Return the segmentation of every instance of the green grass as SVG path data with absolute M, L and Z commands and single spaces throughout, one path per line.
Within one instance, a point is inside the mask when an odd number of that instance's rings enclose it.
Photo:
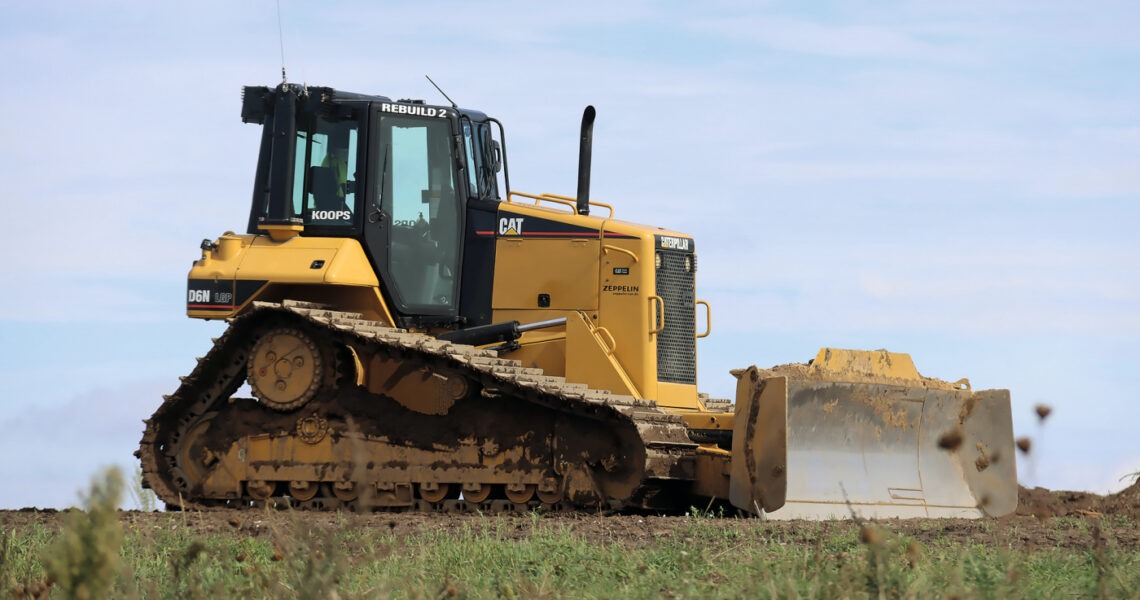
M 938 598 L 1137 597 L 1140 586 L 1140 553 L 1111 550 L 1077 552 L 1053 549 L 1022 553 L 974 545 L 922 546 L 912 540 L 870 527 L 867 535 L 854 537 L 849 526 L 822 531 L 817 545 L 791 544 L 769 534 L 759 522 L 754 529 L 727 533 L 714 522 L 697 521 L 641 548 L 615 543 L 593 543 L 566 527 L 531 523 L 524 539 L 492 523 L 406 538 L 379 531 L 340 526 L 310 530 L 300 518 L 263 537 L 245 537 L 239 533 L 199 536 L 189 526 L 152 532 L 126 531 L 118 555 L 121 568 L 108 586 L 113 597 L 178 598 L 237 597 L 266 598 L 330 598 L 350 598 L 523 597 L 653 598 L 658 597 L 863 598 Z M 38 525 L 4 535 L 10 545 L 1 568 L 5 596 L 40 584 L 66 530 L 53 533 Z M 52 597 L 80 597 L 56 583 Z
M 1068 597 L 1140 598 L 1140 550 L 1121 550 L 1116 543 L 1114 528 L 1134 536 L 1136 525 L 1119 519 L 1083 522 L 1091 540 L 1084 551 L 1047 546 L 1033 551 L 1013 551 L 994 533 L 994 543 L 935 541 L 924 544 L 875 524 L 827 522 L 780 528 L 758 520 L 743 523 L 696 512 L 662 534 L 634 541 L 615 535 L 615 541 L 589 539 L 568 521 L 538 516 L 468 518 L 449 528 L 399 535 L 384 525 L 363 527 L 353 515 L 316 521 L 302 513 L 267 515 L 243 513 L 239 519 L 270 523 L 256 533 L 243 528 L 206 535 L 198 532 L 193 514 L 162 514 L 140 526 L 100 511 L 100 494 L 92 491 L 85 511 L 72 512 L 58 531 L 36 524 L 0 531 L 0 597 L 48 595 L 53 598 L 216 598 L 445 598 L 449 597 L 560 598 L 756 597 L 761 598 L 1017 598 Z

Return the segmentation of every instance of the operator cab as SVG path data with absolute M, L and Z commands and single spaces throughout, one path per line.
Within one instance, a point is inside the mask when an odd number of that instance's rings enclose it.
M 264 124 L 248 232 L 252 234 L 277 233 L 277 239 L 294 235 L 324 237 L 354 237 L 361 242 L 381 283 L 386 300 L 402 326 L 457 327 L 483 323 L 490 317 L 490 292 L 489 283 L 493 261 L 464 261 L 464 254 L 480 257 L 493 250 L 493 243 L 467 234 L 470 224 L 491 218 L 500 198 L 497 174 L 503 167 L 501 124 L 479 112 L 425 104 L 421 101 L 389 99 L 284 83 L 275 88 L 244 87 L 242 121 Z M 499 141 L 492 136 L 492 123 L 498 126 Z M 460 283 L 464 278 L 473 280 L 466 290 Z

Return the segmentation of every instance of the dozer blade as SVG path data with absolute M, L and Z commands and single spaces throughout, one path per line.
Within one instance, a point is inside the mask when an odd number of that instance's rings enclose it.
M 908 355 L 896 353 L 823 349 L 810 365 L 791 365 L 765 370 L 754 367 L 738 372 L 737 411 L 734 431 L 730 499 L 735 506 L 776 519 L 879 518 L 975 518 L 1006 515 L 1017 508 L 1016 466 L 1008 390 L 971 391 L 965 379 L 953 384 L 919 376 Z

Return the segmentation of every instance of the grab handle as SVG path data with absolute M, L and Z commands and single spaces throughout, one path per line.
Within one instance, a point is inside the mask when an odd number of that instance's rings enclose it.
M 606 355 L 612 355 L 616 352 L 617 344 L 616 340 L 607 328 L 598 326 L 600 327 L 593 328 L 592 333 L 598 336 L 598 337 L 606 347 Z
M 708 336 L 711 332 L 712 327 L 711 318 L 711 307 L 707 301 L 697 300 L 696 303 L 698 305 L 703 305 L 706 309 L 706 329 L 704 333 L 696 335 L 696 338 L 703 338 Z
M 650 304 L 656 304 L 656 306 L 651 307 L 650 312 L 652 319 L 652 324 L 649 333 L 654 335 L 663 332 L 665 325 L 665 304 L 663 298 L 655 295 L 648 296 Z

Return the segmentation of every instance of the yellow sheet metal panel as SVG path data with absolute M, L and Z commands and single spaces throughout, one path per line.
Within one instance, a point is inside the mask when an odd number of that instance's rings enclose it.
M 268 238 L 258 236 L 246 250 L 236 275 L 238 279 L 267 280 L 277 283 L 326 283 L 344 285 L 378 286 L 378 281 L 358 240 L 343 238 L 316 238 L 296 237 L 278 243 Z
M 265 236 L 237 235 L 227 232 L 205 249 L 188 274 L 190 293 L 187 305 L 187 315 L 194 318 L 218 319 L 230 317 L 243 311 L 255 300 L 278 301 L 288 299 L 326 303 L 368 314 L 370 318 L 391 322 L 391 317 L 379 292 L 378 281 L 359 243 L 352 239 L 295 237 L 283 242 L 276 242 Z M 195 294 L 203 296 L 214 292 L 224 293 L 232 307 L 226 311 L 216 299 L 200 303 Z
M 541 368 L 547 376 L 565 376 L 566 360 L 566 334 L 564 328 L 550 328 L 552 329 L 528 332 L 519 340 L 520 348 L 510 353 L 510 358 L 521 362 L 524 366 L 534 368 Z
M 695 460 L 695 478 L 692 489 L 693 494 L 708 498 L 725 499 L 729 497 L 731 462 L 731 454 L 714 446 L 702 446 L 697 449 Z
M 677 413 L 684 422 L 688 428 L 692 429 L 718 431 L 732 431 L 734 426 L 735 418 L 735 413 L 718 413 L 685 411 Z
M 548 308 L 558 310 L 596 310 L 598 306 L 598 292 L 597 273 L 600 248 L 598 239 L 532 239 L 520 237 L 501 237 L 496 241 L 495 279 L 492 304 L 494 310 Z
M 566 375 L 567 382 L 584 383 L 595 389 L 608 390 L 616 394 L 630 395 L 639 398 L 644 397 L 617 359 L 620 346 L 615 346 L 612 336 L 593 325 L 589 316 L 579 311 L 567 316 Z
M 258 229 L 265 232 L 269 237 L 278 242 L 285 241 L 294 237 L 299 236 L 304 229 L 304 225 L 259 225 Z
M 697 386 L 692 384 L 685 384 L 657 381 L 657 393 L 655 399 L 660 406 L 668 408 L 691 410 L 700 410 Z
M 606 238 L 601 258 L 593 277 L 600 281 L 598 319 L 595 324 L 607 328 L 617 344 L 616 358 L 637 388 L 647 399 L 659 399 L 656 365 L 656 336 L 651 333 L 653 326 L 652 319 L 654 286 L 653 239 L 651 235 L 646 238 Z
M 876 350 L 872 351 L 831 348 L 822 348 L 812 363 L 813 367 L 841 375 L 845 373 L 856 373 L 868 376 L 876 376 L 901 379 L 912 379 L 916 380 L 921 378 L 910 356 L 904 353 L 896 353 L 885 350 Z

